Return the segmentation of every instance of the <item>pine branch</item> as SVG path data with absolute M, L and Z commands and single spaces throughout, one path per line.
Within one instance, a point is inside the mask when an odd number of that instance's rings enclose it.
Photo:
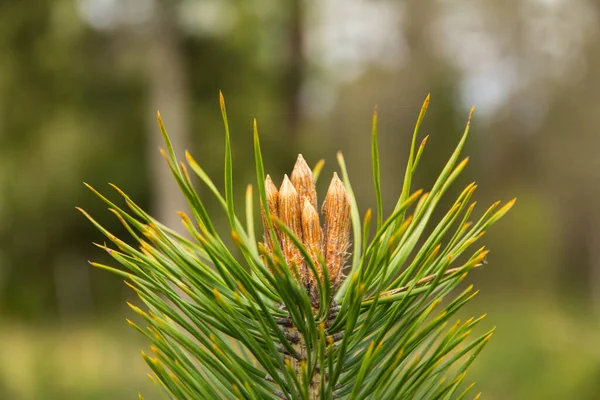
M 259 202 L 264 233 L 261 244 L 255 238 L 253 188 L 249 185 L 245 193 L 244 224 L 234 209 L 233 157 L 224 99 L 219 97 L 225 129 L 224 195 L 189 153 L 185 153 L 187 165 L 177 159 L 159 114 L 159 124 L 167 150 L 161 151 L 191 210 L 191 215 L 179 214 L 190 238 L 186 238 L 155 220 L 117 187 L 112 186 L 125 201 L 121 207 L 89 186 L 131 234 L 132 244 L 116 237 L 84 211 L 80 210 L 106 237 L 112 245 L 100 245 L 123 269 L 95 263 L 90 264 L 123 277 L 145 307 L 130 306 L 147 327 L 128 322 L 149 340 L 152 354 L 141 353 L 152 372 L 152 380 L 169 398 L 278 399 L 464 399 L 474 385 L 462 387 L 467 369 L 488 342 L 494 330 L 472 340 L 469 334 L 484 317 L 453 323 L 454 315 L 478 293 L 470 286 L 458 294 L 454 292 L 470 271 L 482 265 L 488 252 L 483 246 L 460 258 L 513 206 L 514 200 L 500 207 L 496 202 L 475 221 L 470 220 L 476 204 L 470 201 L 477 185 L 468 185 L 437 223 L 431 219 L 442 198 L 469 161 L 459 158 L 470 128 L 471 112 L 463 135 L 430 191 L 412 190 L 411 183 L 427 141 L 427 136 L 417 148 L 419 128 L 429 104 L 429 96 L 425 99 L 414 130 L 402 191 L 391 215 L 383 216 L 376 112 L 373 116 L 372 135 L 373 173 L 378 215 L 371 231 L 371 210 L 361 218 L 342 154 L 338 152 L 341 180 L 335 172 L 320 211 L 315 184 L 321 173 L 323 161 L 311 169 L 301 155 L 291 173 L 278 188 L 264 169 L 256 120 L 254 124 L 254 148 Z M 230 235 L 237 250 L 227 247 L 191 182 L 188 168 L 199 178 L 228 216 Z M 457 259 L 467 259 L 457 266 Z

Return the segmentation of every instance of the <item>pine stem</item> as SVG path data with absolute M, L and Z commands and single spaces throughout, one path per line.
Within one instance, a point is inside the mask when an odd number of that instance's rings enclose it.
M 302 382 L 302 363 L 306 361 L 307 351 L 304 339 L 296 327 L 286 327 L 284 330 L 287 337 L 299 338 L 291 344 L 294 349 L 300 356 L 300 358 L 293 357 L 292 362 L 299 381 Z M 320 400 L 320 394 L 321 376 L 318 372 L 321 366 L 317 366 L 316 371 L 311 378 L 309 389 L 309 400 Z

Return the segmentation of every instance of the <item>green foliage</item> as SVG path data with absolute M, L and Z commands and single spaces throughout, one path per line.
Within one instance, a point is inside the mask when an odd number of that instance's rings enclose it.
M 488 341 L 493 330 L 471 340 L 468 334 L 484 317 L 453 322 L 454 314 L 478 293 L 470 286 L 455 292 L 469 271 L 483 264 L 487 251 L 484 247 L 465 254 L 484 232 L 510 209 L 514 200 L 501 207 L 496 202 L 474 222 L 469 221 L 476 203 L 470 203 L 476 184 L 469 184 L 438 223 L 430 220 L 442 197 L 468 163 L 458 160 L 469 131 L 471 116 L 462 137 L 429 193 L 411 190 L 411 182 L 428 138 L 417 147 L 418 130 L 429 104 L 429 96 L 424 102 L 414 131 L 403 188 L 394 211 L 386 218 L 381 215 L 381 199 L 376 114 L 373 121 L 373 170 L 377 200 L 377 221 L 371 235 L 371 210 L 361 219 L 341 152 L 338 161 L 351 206 L 353 249 L 347 276 L 338 291 L 332 294 L 326 271 L 319 282 L 320 300 L 316 308 L 303 285 L 298 284 L 277 247 L 271 257 L 255 239 L 251 187 L 246 194 L 245 222 L 239 219 L 234 210 L 231 144 L 224 102 L 220 97 L 225 130 L 225 196 L 190 154 L 186 154 L 189 167 L 206 186 L 227 214 L 235 249 L 228 248 L 223 237 L 217 232 L 193 184 L 187 167 L 177 159 L 159 115 L 159 122 L 166 145 L 165 158 L 192 211 L 192 216 L 180 215 L 190 236 L 182 236 L 153 218 L 117 187 L 129 210 L 124 209 L 94 190 L 137 241 L 135 247 L 116 237 L 82 211 L 116 247 L 101 245 L 125 270 L 96 263 L 91 264 L 122 276 L 148 309 L 130 306 L 148 324 L 146 329 L 129 322 L 151 341 L 153 356 L 141 353 L 154 374 L 152 379 L 168 398 L 323 399 L 393 399 L 397 398 L 438 399 L 464 398 L 474 385 L 463 387 L 466 371 Z M 264 169 L 257 127 L 254 123 L 254 145 L 258 192 L 262 204 L 267 204 Z M 294 242 L 315 274 L 317 269 L 300 240 L 276 218 L 270 218 L 266 209 L 268 224 L 275 224 Z

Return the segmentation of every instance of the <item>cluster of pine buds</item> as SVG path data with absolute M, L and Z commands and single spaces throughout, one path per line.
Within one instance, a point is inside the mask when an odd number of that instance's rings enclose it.
M 324 261 L 332 289 L 336 290 L 342 278 L 342 269 L 347 258 L 350 241 L 350 203 L 344 185 L 335 172 L 322 205 L 323 226 L 321 226 L 317 203 L 317 194 L 312 171 L 301 154 L 298 157 L 290 178 L 285 175 L 279 191 L 268 174 L 266 178 L 265 185 L 269 213 L 284 223 L 302 242 L 317 269 L 319 276 L 315 277 L 299 250 L 290 238 L 273 224 L 274 234 L 272 237 L 263 204 L 262 217 L 264 228 L 264 245 L 268 254 L 273 254 L 275 246 L 279 246 L 284 257 L 286 264 L 298 282 L 304 285 L 314 303 L 318 302 L 319 295 L 317 279 L 323 280 L 322 260 Z M 273 243 L 273 236 L 278 242 Z

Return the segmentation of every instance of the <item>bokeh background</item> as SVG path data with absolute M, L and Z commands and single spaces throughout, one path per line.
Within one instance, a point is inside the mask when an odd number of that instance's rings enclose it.
M 410 137 L 421 103 L 429 92 L 433 99 L 420 135 L 431 134 L 417 183 L 427 189 L 461 134 L 471 105 L 477 106 L 467 153 L 472 157 L 461 183 L 477 180 L 480 205 L 518 196 L 517 206 L 484 239 L 491 249 L 488 265 L 469 276 L 482 292 L 464 314 L 488 313 L 486 327 L 498 325 L 497 333 L 470 373 L 486 399 L 598 399 L 600 394 L 600 2 L 596 0 L 117 0 L 0 0 L 0 399 L 134 399 L 140 390 L 150 400 L 154 393 L 138 350 L 147 347 L 140 335 L 127 327 L 125 300 L 133 297 L 119 278 L 89 267 L 87 259 L 103 260 L 104 254 L 90 243 L 104 239 L 73 207 L 82 206 L 115 233 L 124 234 L 117 221 L 82 184 L 83 180 L 110 194 L 109 181 L 118 185 L 143 206 L 176 229 L 180 224 L 174 210 L 185 208 L 160 156 L 156 112 L 159 108 L 179 151 L 189 149 L 222 188 L 223 131 L 218 102 L 218 90 L 225 94 L 232 131 L 236 192 L 241 201 L 246 184 L 253 183 L 252 118 L 258 118 L 267 169 L 275 178 L 290 170 L 299 151 L 311 164 L 324 157 L 327 176 L 336 168 L 335 151 L 343 150 L 362 210 L 374 205 L 369 151 L 371 112 L 379 105 L 384 209 L 390 211 L 400 190 Z M 218 206 L 208 203 L 217 221 L 226 221 Z

